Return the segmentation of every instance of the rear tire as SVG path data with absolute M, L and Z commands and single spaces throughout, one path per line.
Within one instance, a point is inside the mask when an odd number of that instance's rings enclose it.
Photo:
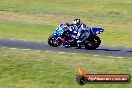
M 59 39 L 57 43 L 54 43 L 54 40 L 57 39 L 53 36 L 55 35 L 50 35 L 52 36 L 49 36 L 48 40 L 48 44 L 53 47 L 57 47 L 61 45 L 62 43 L 61 39 Z
M 91 36 L 93 37 L 88 37 L 90 38 L 86 39 L 85 46 L 86 49 L 94 50 L 94 49 L 98 48 L 101 43 L 101 41 L 99 37 L 97 36 Z

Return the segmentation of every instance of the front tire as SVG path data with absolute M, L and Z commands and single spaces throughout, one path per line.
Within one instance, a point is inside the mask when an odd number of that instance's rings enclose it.
M 99 37 L 97 36 L 91 36 L 93 37 L 88 37 L 90 38 L 86 39 L 85 46 L 86 49 L 94 50 L 94 49 L 98 48 L 101 43 L 101 41 Z
M 48 40 L 48 44 L 53 47 L 57 47 L 61 45 L 62 43 L 61 38 L 60 40 L 59 38 L 57 43 L 54 42 L 56 38 L 55 39 L 54 35 L 50 35 L 52 36 L 49 36 Z

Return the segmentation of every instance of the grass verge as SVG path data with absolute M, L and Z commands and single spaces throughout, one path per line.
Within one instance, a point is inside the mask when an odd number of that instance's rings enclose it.
M 106 57 L 101 56 L 97 57 L 91 55 L 79 54 L 58 53 L 54 52 L 38 51 L 24 51 L 19 49 L 13 50 L 6 48 L 0 48 L 0 87 L 3 88 L 53 88 L 51 87 L 58 88 L 82 88 L 75 82 L 75 77 L 78 71 L 78 67 L 80 66 L 84 67 L 87 71 L 87 73 L 105 73 L 105 74 L 109 73 L 113 73 L 117 74 L 118 73 L 122 74 L 127 73 L 131 75 L 132 75 L 132 68 L 131 70 L 132 64 L 132 59 L 125 58 L 121 59 Z M 94 84 L 84 85 L 84 87 L 83 88 L 109 88 L 131 88 L 132 84 L 128 84 Z
M 47 41 L 49 35 L 50 35 L 55 31 L 54 28 L 56 27 L 49 25 L 35 24 L 36 25 L 32 24 L 19 23 L 15 22 L 0 22 L 0 28 L 1 28 L 0 32 L 0 36 L 1 38 L 16 39 L 21 39 L 33 41 Z

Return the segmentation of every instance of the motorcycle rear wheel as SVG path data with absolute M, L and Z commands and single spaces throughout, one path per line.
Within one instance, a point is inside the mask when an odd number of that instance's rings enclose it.
M 99 37 L 97 36 L 91 36 L 93 37 L 88 37 L 90 38 L 86 39 L 85 46 L 86 49 L 94 50 L 94 49 L 98 48 L 101 43 L 101 41 Z

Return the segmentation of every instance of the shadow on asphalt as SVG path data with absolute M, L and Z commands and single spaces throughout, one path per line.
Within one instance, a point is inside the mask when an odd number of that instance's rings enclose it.
M 119 49 L 97 49 L 99 48 L 95 49 L 96 50 L 99 51 L 123 51 Z M 84 50 L 88 50 L 90 49 L 80 48 L 74 48 L 77 49 Z M 91 50 L 89 51 L 95 51 L 93 50 Z M 132 52 L 131 50 L 130 52 Z
M 118 50 L 106 49 L 95 49 L 98 50 L 109 51 L 121 51 L 123 50 Z
M 110 52 L 108 51 L 115 52 L 132 52 L 132 51 L 127 51 L 129 50 L 124 51 L 126 50 L 116 49 L 109 49 L 97 48 L 96 50 L 87 50 L 89 51 L 104 51 L 108 52 L 106 51 Z M 88 49 L 82 48 L 74 48 L 76 49 L 80 50 L 78 49 L 82 50 L 86 50 Z

